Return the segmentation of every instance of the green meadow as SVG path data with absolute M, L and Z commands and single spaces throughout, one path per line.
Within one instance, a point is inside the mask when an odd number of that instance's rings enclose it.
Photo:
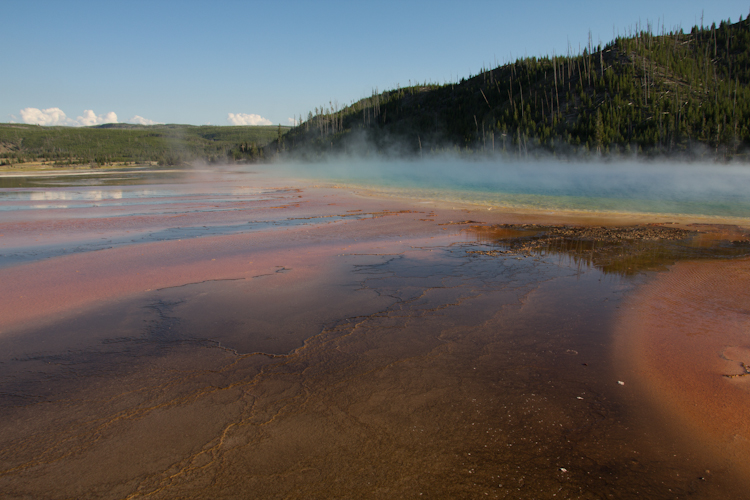
M 54 166 L 129 164 L 157 163 L 161 165 L 176 165 L 195 160 L 201 160 L 211 163 L 233 161 L 255 161 L 262 158 L 262 147 L 289 130 L 286 126 L 222 126 L 160 125 L 146 126 L 122 124 L 110 124 L 93 127 L 50 127 L 20 124 L 0 124 L 0 164 L 6 167 L 28 163 L 44 163 Z

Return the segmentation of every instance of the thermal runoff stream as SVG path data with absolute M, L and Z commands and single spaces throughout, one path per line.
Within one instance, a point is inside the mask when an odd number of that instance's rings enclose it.
M 748 488 L 750 373 L 750 201 L 746 170 L 729 166 L 520 164 L 442 161 L 384 163 L 362 160 L 309 165 L 276 165 L 168 170 L 77 171 L 0 177 L 0 490 L 5 498 L 412 498 L 741 498 Z

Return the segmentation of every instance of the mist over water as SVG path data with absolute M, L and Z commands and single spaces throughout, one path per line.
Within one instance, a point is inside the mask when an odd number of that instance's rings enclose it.
M 400 195 L 477 204 L 490 207 L 496 206 L 542 210 L 567 210 L 700 215 L 722 217 L 750 217 L 750 170 L 747 166 L 686 163 L 651 163 L 631 161 L 613 162 L 566 162 L 551 160 L 508 162 L 495 160 L 470 160 L 446 157 L 411 161 L 343 158 L 323 163 L 283 165 L 283 170 L 292 175 L 387 191 Z

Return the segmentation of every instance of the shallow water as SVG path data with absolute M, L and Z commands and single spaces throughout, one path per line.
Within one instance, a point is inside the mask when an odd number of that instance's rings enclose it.
M 0 188 L 0 268 L 60 256 L 144 243 L 253 232 L 371 217 L 372 214 L 344 213 L 339 214 L 319 213 L 299 209 L 295 213 L 285 209 L 300 202 L 298 189 L 258 183 L 255 173 L 249 170 L 225 170 L 214 172 L 194 170 L 151 173 L 138 171 L 121 178 L 118 174 L 29 177 L 14 177 L 9 179 L 24 187 Z
M 689 462 L 654 458 L 652 450 L 628 432 L 628 414 L 616 403 L 618 387 L 607 365 L 607 321 L 627 285 L 620 280 L 539 259 L 491 259 L 470 257 L 463 247 L 447 247 L 390 257 L 351 257 L 320 279 L 289 293 L 295 270 L 249 280 L 204 283 L 148 293 L 113 308 L 94 309 L 69 321 L 14 335 L 15 342 L 3 344 L 3 490 L 12 497 L 32 492 L 50 498 L 79 495 L 84 484 L 89 496 L 118 496 L 105 493 L 111 486 L 169 497 L 237 493 L 252 487 L 262 496 L 371 495 L 451 495 L 532 496 L 556 493 L 565 497 L 591 491 L 665 496 L 669 490 L 694 491 L 693 482 L 669 477 L 675 466 L 692 478 L 699 470 Z M 650 461 L 645 465 L 621 448 L 622 439 Z M 651 484 L 658 477 L 665 485 Z
M 463 231 L 469 241 L 474 240 L 484 243 L 488 248 L 484 252 L 495 255 L 505 253 L 525 256 L 555 256 L 579 268 L 594 267 L 606 274 L 616 274 L 624 276 L 632 276 L 648 271 L 663 271 L 675 263 L 684 260 L 708 260 L 737 258 L 750 255 L 750 231 L 734 226 L 722 225 L 690 224 L 691 230 L 682 238 L 670 240 L 626 238 L 611 240 L 571 236 L 547 238 L 550 227 L 540 226 L 536 227 L 478 226 L 470 226 Z
M 121 186 L 147 184 L 156 185 L 163 183 L 172 183 L 186 177 L 186 170 L 176 169 L 129 168 L 128 169 L 86 170 L 77 170 L 61 172 L 49 171 L 22 173 L 11 173 L 0 177 L 0 188 L 4 189 L 13 188 L 39 188 L 77 186 Z
M 336 209 L 334 199 L 318 207 L 298 206 L 295 189 L 263 187 L 269 200 L 248 200 L 217 218 L 201 206 L 200 190 L 227 194 L 238 185 L 253 186 L 252 178 L 233 172 L 213 182 L 158 185 L 146 190 L 174 189 L 184 200 L 175 213 L 156 201 L 152 207 L 158 222 L 137 222 L 142 213 L 118 215 L 109 208 L 9 211 L 5 213 L 71 221 L 90 216 L 81 226 L 63 224 L 57 238 L 71 229 L 74 253 L 97 250 L 87 232 L 104 234 L 112 247 L 160 241 L 182 254 L 175 239 L 250 233 L 251 225 L 230 214 L 253 215 L 258 228 L 311 226 L 307 233 L 278 231 L 269 269 L 236 278 L 210 279 L 136 293 L 3 329 L 0 341 L 0 489 L 7 498 L 115 498 L 244 497 L 250 490 L 257 498 L 363 497 L 616 498 L 725 498 L 739 495 L 732 472 L 669 438 L 647 418 L 652 414 L 629 380 L 619 380 L 612 363 L 612 324 L 625 296 L 673 261 L 726 250 L 725 258 L 741 254 L 720 231 L 669 244 L 646 243 L 636 258 L 606 254 L 606 262 L 594 257 L 589 243 L 564 239 L 537 252 L 484 255 L 476 252 L 507 251 L 513 239 L 534 238 L 538 230 L 471 228 L 445 235 L 435 222 L 416 245 L 395 240 L 416 227 L 395 216 L 375 220 L 374 212 Z M 243 263 L 260 257 L 251 245 L 216 239 L 199 265 L 239 252 Z M 57 258 L 16 227 L 18 241 L 29 243 L 26 262 Z M 321 263 L 299 256 L 331 240 L 334 245 Z M 191 213 L 191 224 L 178 225 L 167 217 Z M 141 272 L 171 264 L 170 260 L 142 263 Z M 365 230 L 370 223 L 383 222 L 379 233 Z M 335 219 L 336 233 L 319 229 Z M 126 227 L 136 233 L 118 241 Z M 350 251 L 353 238 L 367 240 Z M 113 220 L 130 221 L 133 226 L 117 226 Z M 418 222 L 427 215 L 407 214 Z
M 3 342 L 2 455 L 0 483 L 9 499 L 29 494 L 48 498 L 146 496 L 156 497 L 241 495 L 250 489 L 259 497 L 454 496 L 600 498 L 605 496 L 663 498 L 683 497 L 720 498 L 729 488 L 721 471 L 705 477 L 712 464 L 665 441 L 635 417 L 628 385 L 619 385 L 610 363 L 608 329 L 623 295 L 635 285 L 633 278 L 607 275 L 594 268 L 567 264 L 553 257 L 478 257 L 466 252 L 479 246 L 461 244 L 413 250 L 400 255 L 343 257 L 320 277 L 300 282 L 293 267 L 248 280 L 206 282 L 145 293 L 112 307 L 91 309 L 67 321 L 31 329 Z

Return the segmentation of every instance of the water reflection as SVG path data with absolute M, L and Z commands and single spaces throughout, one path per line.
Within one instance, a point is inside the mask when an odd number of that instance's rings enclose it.
M 694 225 L 688 230 L 657 226 L 636 226 L 625 228 L 580 228 L 569 226 L 544 226 L 532 224 L 519 225 L 475 226 L 464 230 L 470 239 L 482 243 L 490 249 L 484 250 L 469 250 L 469 254 L 494 256 L 503 255 L 512 255 L 541 257 L 556 256 L 567 259 L 576 266 L 594 267 L 607 274 L 634 275 L 642 271 L 662 269 L 680 260 L 741 257 L 750 255 L 750 234 L 736 226 L 714 225 Z
M 20 190 L 0 192 L 0 200 L 5 201 L 83 201 L 81 200 L 92 201 L 147 198 L 157 198 L 193 195 L 193 192 L 182 189 L 174 188 L 170 189 L 137 189 L 127 190 L 117 189 L 105 190 L 101 189 L 81 190 Z M 262 193 L 264 190 L 256 188 L 245 187 L 243 188 L 232 188 L 225 193 L 211 192 L 203 192 L 202 195 L 221 196 L 244 196 Z
M 117 304 L 102 304 L 77 317 L 25 331 L 16 343 L 0 338 L 0 409 L 7 432 L 0 427 L 0 447 L 8 451 L 0 488 L 39 498 L 75 498 L 78 484 L 104 498 L 151 496 L 155 498 L 242 497 L 253 488 L 257 498 L 369 497 L 373 491 L 389 492 L 388 496 L 453 498 L 569 498 L 585 497 L 666 498 L 710 495 L 718 480 L 694 481 L 705 469 L 715 469 L 701 458 L 653 446 L 661 437 L 645 433 L 620 405 L 622 392 L 608 362 L 603 330 L 622 296 L 622 279 L 601 280 L 595 268 L 581 273 L 542 259 L 507 259 L 502 264 L 435 246 L 396 253 L 341 256 L 312 276 L 304 270 L 304 258 L 291 264 L 284 255 L 285 270 L 247 279 L 217 280 L 149 291 Z M 517 236 L 513 228 L 498 228 L 498 234 Z M 75 480 L 57 481 L 58 474 Z
M 108 191 L 98 190 L 93 190 L 91 191 L 41 191 L 22 192 L 16 193 L 16 199 L 28 199 L 32 201 L 47 201 L 70 200 L 92 200 L 97 201 L 105 199 L 123 199 L 123 190 L 117 190 Z
M 6 176 L 0 176 L 0 188 L 28 188 L 86 186 L 114 186 L 148 184 L 159 184 L 171 182 L 182 182 L 186 176 L 183 170 L 147 170 L 137 169 L 121 170 L 117 169 L 105 172 L 95 171 L 84 171 L 40 173 L 28 173 L 28 175 L 14 174 Z
M 148 253 L 128 274 L 174 273 L 185 285 L 143 291 L 116 302 L 102 302 L 70 317 L 28 326 L 0 337 L 0 457 L 0 489 L 21 496 L 48 498 L 77 497 L 83 490 L 100 497 L 244 497 L 250 489 L 259 497 L 316 497 L 403 496 L 518 498 L 631 497 L 636 498 L 715 497 L 718 480 L 703 471 L 716 469 L 701 457 L 679 454 L 632 418 L 623 402 L 632 385 L 620 386 L 609 361 L 608 326 L 623 294 L 638 281 L 621 278 L 683 258 L 747 255 L 749 237 L 738 228 L 713 226 L 612 228 L 524 225 L 476 226 L 466 232 L 473 248 L 467 253 L 451 247 L 413 247 L 407 251 L 384 240 L 411 230 L 402 217 L 383 225 L 385 232 L 360 254 L 341 250 L 338 243 L 362 236 L 359 224 L 340 224 L 321 234 L 321 241 L 337 243 L 330 250 L 290 232 L 265 247 L 212 241 L 208 257 L 180 241 L 159 257 Z M 27 260 L 110 247 L 377 216 L 339 206 L 318 212 L 298 203 L 296 191 L 266 188 L 277 204 L 249 222 L 252 203 L 234 217 L 228 211 L 209 218 L 207 200 L 250 198 L 257 192 L 247 187 L 195 182 L 174 187 L 174 198 L 158 196 L 174 186 L 62 189 L 87 195 L 78 199 L 42 200 L 63 205 L 132 203 L 193 201 L 160 210 L 158 224 L 125 217 L 62 226 L 57 234 L 76 234 L 77 241 L 13 252 Z M 185 279 L 172 258 L 191 258 L 206 281 Z M 225 266 L 231 279 L 221 279 L 213 266 L 238 255 L 236 262 L 259 267 Z M 335 258 L 316 261 L 307 250 L 336 253 Z M 177 209 L 191 218 L 169 219 Z M 508 256 L 502 259 L 477 258 L 477 254 Z M 106 256 L 91 253 L 89 263 Z M 95 236 L 80 235 L 87 226 Z M 118 190 L 121 198 L 105 198 Z
M 161 189 L 85 189 L 69 190 L 65 189 L 47 190 L 28 190 L 0 191 L 0 211 L 38 209 L 51 209 L 82 208 L 96 206 L 96 202 L 105 202 L 107 206 L 124 206 L 148 204 L 155 204 L 184 203 L 186 197 L 202 202 L 217 203 L 253 201 L 264 199 L 264 195 L 268 195 L 268 190 L 246 187 L 228 189 L 220 187 L 199 192 L 194 189 L 186 189 L 179 184 Z M 41 204 L 22 204 L 26 201 L 41 202 L 54 202 Z

